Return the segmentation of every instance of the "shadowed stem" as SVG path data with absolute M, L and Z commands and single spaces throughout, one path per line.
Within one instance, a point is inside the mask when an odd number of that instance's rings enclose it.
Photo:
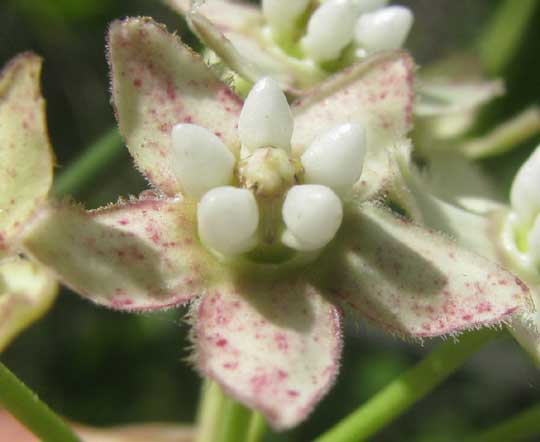
M 205 378 L 202 388 L 197 421 L 197 433 L 196 442 L 206 442 L 211 440 L 215 440 L 216 436 L 220 434 L 222 427 L 223 412 L 226 399 L 217 383 Z
M 515 442 L 527 440 L 540 434 L 540 403 L 535 405 L 500 423 L 490 429 L 466 439 L 466 442 L 504 442 L 511 441 Z
M 227 398 L 224 410 L 223 430 L 221 442 L 245 442 L 248 434 L 251 416 L 252 412 L 244 406 L 230 398 Z
M 77 194 L 84 190 L 88 185 L 92 183 L 99 174 L 109 169 L 111 164 L 124 152 L 122 140 L 115 126 L 103 135 L 92 145 L 88 148 L 71 164 L 65 170 L 54 183 L 53 189 L 55 196 L 63 196 L 69 194 Z
M 316 442 L 361 442 L 374 434 L 422 398 L 445 380 L 485 344 L 497 335 L 498 331 L 489 328 L 463 335 L 458 342 L 448 341 L 441 344 L 426 357 L 389 384 L 355 411 L 317 439 Z
M 520 44 L 535 10 L 539 3 L 538 0 L 503 0 L 483 29 L 478 38 L 477 48 L 482 64 L 489 74 L 495 75 L 501 73 L 507 67 Z
M 64 422 L 61 418 L 57 415 L 44 403 L 21 381 L 4 365 L 0 362 L 0 403 L 20 422 L 43 442 L 80 442 L 80 440 L 76 435 Z
M 265 433 L 267 429 L 266 419 L 258 412 L 253 412 L 251 418 L 249 426 L 248 434 L 246 442 L 260 442 Z

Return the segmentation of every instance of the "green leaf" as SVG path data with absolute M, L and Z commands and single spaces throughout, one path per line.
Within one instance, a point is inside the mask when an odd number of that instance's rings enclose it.
M 0 178 L 2 185 L 0 196 L 0 259 L 12 251 L 17 236 L 35 210 L 45 201 L 52 182 L 54 160 L 48 138 L 45 119 L 45 104 L 40 92 L 39 79 L 41 59 L 32 53 L 24 53 L 14 58 L 4 69 L 0 75 Z

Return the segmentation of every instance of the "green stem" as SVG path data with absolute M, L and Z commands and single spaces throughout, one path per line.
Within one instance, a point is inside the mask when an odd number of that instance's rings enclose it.
M 262 439 L 267 429 L 266 419 L 258 412 L 253 412 L 249 426 L 248 434 L 247 438 L 247 442 L 260 442 Z
M 316 442 L 360 442 L 371 436 L 431 391 L 455 371 L 471 356 L 496 335 L 496 330 L 484 329 L 480 331 L 466 334 L 457 342 L 449 341 L 440 345 L 425 358 L 394 380 L 362 406 L 331 429 L 318 438 Z
M 221 442 L 244 442 L 247 438 L 251 415 L 251 411 L 232 399 L 228 398 L 225 407 L 223 426 L 223 434 Z
M 505 442 L 510 441 L 515 442 L 528 439 L 540 435 L 540 405 L 536 404 L 531 407 L 521 412 L 507 420 L 500 423 L 488 430 L 473 436 L 466 441 L 468 442 Z
M 481 60 L 484 67 L 488 73 L 494 75 L 499 74 L 507 67 L 520 44 L 524 34 L 538 4 L 538 0 L 504 0 L 499 3 L 499 7 L 495 10 L 492 16 L 480 34 L 477 43 L 477 49 Z
M 111 164 L 125 151 L 122 149 L 123 143 L 116 127 L 106 133 L 92 145 L 72 164 L 71 163 L 54 183 L 54 192 L 56 196 L 63 196 L 67 194 L 76 194 L 82 191 L 95 179 L 97 175 L 109 169 Z
M 203 384 L 201 397 L 199 405 L 197 433 L 196 442 L 207 442 L 213 440 L 217 440 L 222 429 L 222 422 L 225 402 L 226 404 L 226 399 L 217 383 L 206 379 Z
M 80 442 L 80 440 L 58 415 L 57 415 L 44 403 L 21 381 L 4 365 L 0 361 L 0 403 L 20 422 L 43 442 Z

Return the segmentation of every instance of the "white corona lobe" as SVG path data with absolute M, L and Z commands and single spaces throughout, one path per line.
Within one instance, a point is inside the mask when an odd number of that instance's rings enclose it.
M 354 33 L 356 42 L 362 49 L 369 53 L 385 50 L 397 49 L 402 47 L 413 24 L 413 14 L 408 8 L 400 6 L 390 6 L 360 16 L 356 24 Z
M 173 172 L 180 183 L 186 196 L 197 199 L 212 188 L 229 184 L 232 180 L 235 161 L 235 157 L 220 139 L 210 131 L 200 126 L 189 124 L 179 124 L 173 127 L 171 135 L 172 141 L 171 156 Z
M 268 147 L 275 147 L 290 151 L 290 144 L 293 128 L 293 118 L 286 97 L 276 82 L 269 77 L 264 77 L 254 85 L 246 99 L 240 115 L 238 129 L 242 146 L 252 152 L 257 148 Z
M 348 123 L 333 128 L 316 139 L 302 155 L 301 160 L 305 172 L 304 179 L 307 184 L 320 184 L 330 188 L 339 195 L 343 195 L 350 191 L 353 185 L 361 176 L 366 150 L 366 134 L 363 126 L 357 123 Z
M 340 56 L 342 50 L 353 40 L 354 30 L 357 15 L 355 7 L 350 0 L 328 0 L 321 5 L 312 15 L 308 23 L 306 35 L 302 38 L 301 43 L 303 49 L 311 58 L 318 62 L 322 62 L 334 60 Z
M 310 0 L 262 0 L 262 8 L 264 16 L 273 31 L 278 34 L 283 33 L 289 33 L 293 31 L 297 21 L 301 15 L 306 9 L 310 2 Z
M 199 237 L 206 246 L 228 256 L 243 253 L 253 248 L 256 244 L 255 236 L 259 221 L 259 214 L 256 201 L 252 193 L 245 189 L 227 186 L 213 189 L 206 193 L 198 204 L 197 215 Z
M 512 184 L 510 195 L 510 200 L 512 208 L 518 213 L 521 223 L 525 225 L 530 225 L 533 221 L 535 216 L 540 213 L 540 144 L 533 153 L 520 168 Z
M 287 229 L 281 238 L 285 245 L 300 251 L 312 251 L 320 249 L 333 239 L 341 224 L 343 216 L 342 204 L 338 196 L 328 187 L 321 185 L 299 185 L 291 188 L 287 194 L 282 209 L 282 216 Z

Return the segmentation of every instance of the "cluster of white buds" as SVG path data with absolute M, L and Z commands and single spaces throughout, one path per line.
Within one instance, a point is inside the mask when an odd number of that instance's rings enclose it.
M 525 267 L 540 274 L 540 144 L 526 162 L 522 165 L 513 181 L 510 195 L 511 211 L 507 218 L 503 235 L 503 244 L 506 250 Z
M 377 51 L 401 48 L 407 37 L 413 22 L 413 14 L 408 8 L 401 6 L 387 6 L 388 0 L 326 0 L 310 14 L 305 35 L 299 40 L 304 53 L 317 62 L 328 62 L 338 59 L 346 47 L 352 44 L 356 50 L 356 56 L 360 58 Z M 274 36 L 290 35 L 305 15 L 309 12 L 310 0 L 263 0 L 263 12 Z
M 173 169 L 187 198 L 198 201 L 197 214 L 199 236 L 205 246 L 225 256 L 232 256 L 250 251 L 262 241 L 268 241 L 268 225 L 276 235 L 270 235 L 270 240 L 299 251 L 315 251 L 324 247 L 333 239 L 341 224 L 343 216 L 342 198 L 346 197 L 361 174 L 366 150 L 366 133 L 360 124 L 345 123 L 323 134 L 312 143 L 300 157 L 295 157 L 290 146 L 293 129 L 293 118 L 285 96 L 277 84 L 268 76 L 258 81 L 249 94 L 240 115 L 238 126 L 241 148 L 240 159 L 236 158 L 222 141 L 207 129 L 190 124 L 177 124 L 172 131 Z M 268 207 L 280 209 L 280 217 L 272 217 Z

